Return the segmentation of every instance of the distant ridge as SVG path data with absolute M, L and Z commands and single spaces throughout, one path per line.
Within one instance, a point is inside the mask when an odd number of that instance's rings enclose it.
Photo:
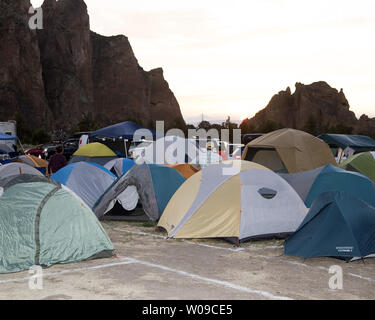
M 375 137 L 375 118 L 371 119 L 366 115 L 362 115 L 358 120 L 355 114 L 350 109 L 350 105 L 344 94 L 343 89 L 339 91 L 333 88 L 323 81 L 306 85 L 299 83 L 295 84 L 296 89 L 293 95 L 289 86 L 285 91 L 281 91 L 277 94 L 273 96 L 267 107 L 257 113 L 253 118 L 244 120 L 241 125 L 242 133 L 261 132 L 269 132 L 281 128 L 287 127 L 306 131 L 316 135 L 323 133 L 332 133 L 361 134 Z

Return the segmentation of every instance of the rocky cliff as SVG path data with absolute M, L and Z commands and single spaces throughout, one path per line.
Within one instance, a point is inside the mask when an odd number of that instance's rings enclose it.
M 28 13 L 30 6 L 29 0 L 1 0 L 0 3 L 0 105 L 0 120 L 16 119 L 25 123 L 32 123 L 37 126 L 47 125 L 51 125 L 52 121 L 52 115 L 49 108 L 45 93 L 44 83 L 42 77 L 42 67 L 40 61 L 40 54 L 36 31 L 29 28 L 29 18 Z
M 2 0 L 0 4 L 0 72 L 0 121 L 22 117 L 31 130 L 40 127 L 73 130 L 80 121 L 89 117 L 102 126 L 128 120 L 134 121 L 146 126 L 153 127 L 156 120 L 164 120 L 167 128 L 177 126 L 184 129 L 185 125 L 177 100 L 163 76 L 162 68 L 146 72 L 140 67 L 127 38 L 123 36 L 105 37 L 90 31 L 90 22 L 85 2 L 81 0 L 45 0 L 42 6 L 43 12 L 43 29 L 34 32 L 28 27 L 30 2 L 26 0 Z
M 342 89 L 339 91 L 331 87 L 325 82 L 318 82 L 306 85 L 300 83 L 296 83 L 296 88 L 293 94 L 290 88 L 280 92 L 273 97 L 266 108 L 257 113 L 253 118 L 245 120 L 240 127 L 246 132 L 267 132 L 281 128 L 288 127 L 307 131 L 313 134 L 328 133 L 358 133 L 370 135 L 375 135 L 375 119 L 369 119 L 365 114 L 358 120 L 355 115 L 350 109 L 349 103 Z

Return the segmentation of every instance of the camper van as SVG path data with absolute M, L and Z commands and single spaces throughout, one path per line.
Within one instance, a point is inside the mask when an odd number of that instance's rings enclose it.
M 17 134 L 16 125 L 16 121 L 11 120 L 7 122 L 0 122 L 0 133 L 6 134 L 12 136 L 16 136 Z M 2 141 L 2 143 L 10 147 L 12 147 L 14 143 L 14 141 Z
M 12 140 L 6 139 L 0 140 L 0 144 L 2 144 L 8 147 L 7 149 L 9 149 L 13 151 L 8 153 L 10 154 L 8 155 L 14 156 L 18 154 L 23 154 L 24 152 L 23 147 L 19 139 L 15 138 L 16 139 L 10 139 Z M 16 121 L 12 120 L 5 122 L 0 122 L 0 135 L 5 135 L 15 137 L 17 137 L 17 126 Z
M 16 121 L 10 120 L 12 121 L 4 122 L 0 122 L 0 132 L 6 134 L 13 136 L 16 136 L 17 134 L 16 125 Z

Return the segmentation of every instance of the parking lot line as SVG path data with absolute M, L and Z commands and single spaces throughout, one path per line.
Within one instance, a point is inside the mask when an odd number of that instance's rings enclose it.
M 253 289 L 246 287 L 238 285 L 225 281 L 204 277 L 199 275 L 190 273 L 180 270 L 165 266 L 136 259 L 130 258 L 123 258 L 132 262 L 153 268 L 155 268 L 166 271 L 178 274 L 182 276 L 191 278 L 192 279 L 210 283 L 230 289 L 247 293 L 256 295 L 261 296 L 268 299 L 279 300 L 293 300 L 292 298 L 283 296 L 276 296 L 268 292 L 260 290 Z
M 124 262 L 113 263 L 109 264 L 99 265 L 88 267 L 84 267 L 78 268 L 59 271 L 60 272 L 43 273 L 43 277 L 54 276 L 56 276 L 66 274 L 83 271 L 102 269 L 107 268 L 125 265 L 134 263 L 131 261 L 122 261 Z M 34 276 L 26 276 L 28 277 L 13 278 L 4 280 L 0 280 L 0 284 L 15 282 L 21 282 L 30 280 Z

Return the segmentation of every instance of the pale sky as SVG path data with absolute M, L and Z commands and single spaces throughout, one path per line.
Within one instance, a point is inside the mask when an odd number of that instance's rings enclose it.
M 299 0 L 191 0 L 187 1 L 160 0 L 156 1 L 148 0 L 86 0 L 90 16 L 92 30 L 103 35 L 125 34 L 129 39 L 140 65 L 146 70 L 163 67 L 166 79 L 177 98 L 187 122 L 199 119 L 203 112 L 207 120 L 224 120 L 228 114 L 235 120 L 250 117 L 266 106 L 273 95 L 290 86 L 293 92 L 296 81 L 307 84 L 323 80 L 338 89 L 343 88 L 352 109 L 358 117 L 364 113 L 375 118 L 375 0 L 317 0 L 313 1 Z M 39 6 L 43 0 L 33 0 L 33 6 Z

